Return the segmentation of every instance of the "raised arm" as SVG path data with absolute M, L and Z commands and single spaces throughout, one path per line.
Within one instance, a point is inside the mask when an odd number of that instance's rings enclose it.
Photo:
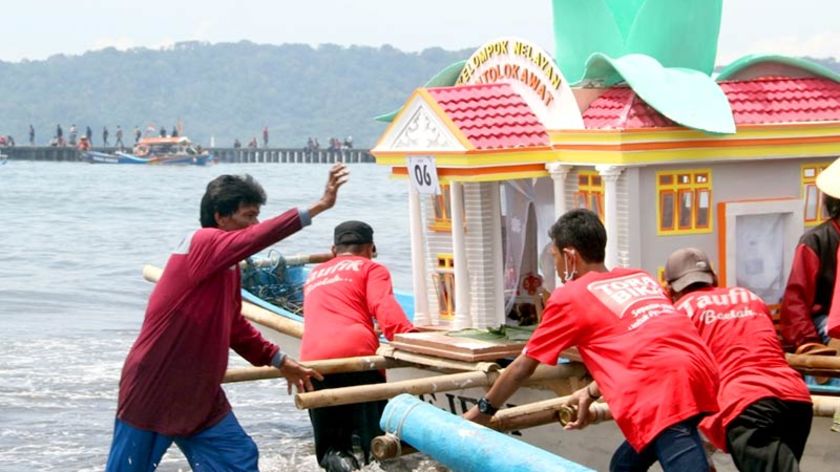
M 343 163 L 336 163 L 331 167 L 324 193 L 320 199 L 309 207 L 308 211 L 311 218 L 328 209 L 333 207 L 336 201 L 338 189 L 349 179 L 349 170 Z

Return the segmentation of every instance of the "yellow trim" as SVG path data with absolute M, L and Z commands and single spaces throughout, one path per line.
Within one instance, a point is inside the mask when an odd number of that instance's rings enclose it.
M 453 182 L 467 182 L 471 183 L 486 182 L 492 182 L 531 178 L 540 178 L 549 176 L 548 171 L 529 171 L 525 172 L 505 173 L 470 175 L 442 176 L 438 176 L 440 184 L 449 184 Z M 408 176 L 404 174 L 397 174 L 391 173 L 390 178 L 397 180 L 408 180 Z
M 450 213 L 451 207 L 445 204 L 449 201 L 451 201 L 451 194 L 449 185 L 444 185 L 442 182 L 440 186 L 441 193 L 437 195 L 431 195 L 434 215 L 434 222 L 428 226 L 428 229 L 434 232 L 451 232 L 452 223 Z M 438 209 L 439 207 L 441 216 L 438 218 Z
M 744 139 L 761 139 L 807 137 L 836 136 L 840 133 L 840 123 L 832 121 L 797 124 L 763 125 L 756 125 L 740 126 L 734 135 L 712 135 L 700 131 L 681 128 L 664 128 L 628 130 L 548 130 L 550 141 L 554 147 L 564 144 L 633 144 L 649 142 L 696 141 L 736 141 Z
M 677 169 L 655 172 L 656 200 L 656 223 L 657 235 L 662 236 L 697 234 L 707 234 L 713 232 L 712 173 L 711 168 L 700 168 L 696 169 Z M 689 191 L 692 200 L 691 211 L 691 228 L 683 229 L 679 228 L 681 192 Z M 662 209 L 662 198 L 663 192 L 672 192 L 674 206 L 672 211 L 673 229 L 663 229 L 661 225 Z M 697 228 L 698 207 L 697 202 L 697 192 L 704 190 L 709 192 L 707 227 Z M 669 184 L 661 184 L 660 180 L 662 176 L 671 176 L 674 180 Z M 708 181 L 700 183 L 696 181 L 697 176 L 705 173 Z M 682 183 L 678 181 L 679 176 L 689 175 L 690 182 Z
M 515 165 L 519 166 L 527 164 L 552 162 L 557 159 L 558 152 L 550 149 L 523 151 L 506 149 L 508 150 L 488 151 L 477 150 L 468 154 L 457 152 L 433 152 L 437 168 L 479 167 L 484 166 Z M 407 153 L 402 152 L 374 152 L 377 164 L 382 165 L 402 167 L 406 166 L 406 158 L 417 153 Z
M 823 156 L 829 157 L 840 154 L 840 143 L 830 144 L 777 145 L 737 148 L 713 148 L 670 150 L 658 150 L 629 152 L 613 151 L 558 150 L 558 158 L 554 162 L 583 165 L 609 164 L 616 165 L 667 164 L 688 163 L 713 160 L 718 161 L 745 160 L 764 160 L 776 158 L 801 158 L 805 156 L 812 158 Z
M 803 218 L 805 227 L 812 227 L 820 224 L 827 220 L 825 217 L 822 202 L 822 191 L 816 187 L 816 177 L 827 167 L 831 164 L 831 161 L 825 161 L 821 162 L 817 162 L 803 163 L 800 168 L 800 181 L 801 197 L 803 204 Z M 816 190 L 816 218 L 811 220 L 807 219 L 807 205 L 806 192 L 808 186 L 813 186 Z M 815 174 L 809 177 L 804 174 L 808 168 L 815 169 Z

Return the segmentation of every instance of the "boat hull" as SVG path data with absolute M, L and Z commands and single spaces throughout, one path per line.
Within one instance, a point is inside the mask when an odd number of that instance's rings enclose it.
M 165 155 L 149 157 L 143 157 L 123 152 L 117 152 L 112 154 L 94 151 L 86 151 L 82 153 L 82 159 L 90 163 L 101 164 L 132 164 L 155 165 L 194 165 L 203 166 L 214 163 L 214 157 L 210 154 L 184 155 Z

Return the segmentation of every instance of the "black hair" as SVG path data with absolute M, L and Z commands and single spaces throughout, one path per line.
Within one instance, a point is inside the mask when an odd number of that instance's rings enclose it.
M 227 175 L 222 175 L 209 182 L 201 201 L 200 214 L 200 222 L 202 227 L 217 227 L 215 216 L 216 212 L 221 216 L 229 216 L 236 212 L 242 204 L 249 205 L 263 205 L 266 201 L 266 195 L 261 185 L 250 175 L 246 174 L 241 176 Z
M 552 226 L 548 233 L 557 249 L 572 248 L 576 250 L 587 263 L 600 263 L 604 261 L 607 236 L 606 231 L 597 214 L 587 209 L 573 209 L 561 216 Z
M 823 203 L 825 207 L 826 212 L 830 218 L 834 219 L 840 217 L 840 199 L 835 198 L 827 194 L 823 194 Z

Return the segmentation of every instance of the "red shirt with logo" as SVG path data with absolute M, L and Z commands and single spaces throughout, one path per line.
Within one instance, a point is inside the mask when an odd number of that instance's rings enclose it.
M 790 367 L 785 358 L 770 315 L 764 302 L 756 295 L 746 289 L 737 287 L 729 288 L 710 287 L 687 294 L 676 303 L 677 309 L 685 313 L 697 328 L 718 363 L 721 385 L 718 394 L 720 412 L 703 420 L 700 427 L 704 434 L 721 450 L 726 450 L 726 427 L 749 405 L 763 398 L 773 397 L 788 401 L 811 402 L 810 393 L 800 374 Z
M 304 287 L 304 332 L 301 348 L 301 357 L 303 361 L 358 356 L 374 355 L 379 346 L 379 339 L 374 326 L 374 319 L 387 339 L 392 340 L 395 334 L 415 330 L 394 296 L 390 274 L 385 267 L 367 258 L 348 255 L 338 257 L 317 266 L 311 271 Z
M 716 395 L 718 386 L 717 369 L 710 353 L 690 321 L 676 310 L 664 293 L 660 285 L 646 273 L 637 269 L 618 268 L 606 273 L 590 272 L 554 291 L 546 306 L 542 320 L 527 344 L 524 354 L 545 364 L 555 365 L 562 351 L 573 346 L 577 346 L 585 365 L 597 383 L 617 423 L 630 445 L 638 451 L 643 450 L 663 429 L 699 414 L 717 411 Z
M 134 427 L 174 436 L 189 436 L 217 423 L 231 410 L 221 385 L 231 348 L 253 365 L 269 365 L 278 347 L 264 339 L 256 329 L 241 315 L 241 277 L 238 262 L 301 229 L 302 221 L 297 210 L 289 210 L 281 215 L 241 230 L 225 231 L 215 228 L 202 228 L 188 235 L 169 259 L 161 277 L 151 294 L 141 330 L 125 361 L 120 382 L 117 417 Z

